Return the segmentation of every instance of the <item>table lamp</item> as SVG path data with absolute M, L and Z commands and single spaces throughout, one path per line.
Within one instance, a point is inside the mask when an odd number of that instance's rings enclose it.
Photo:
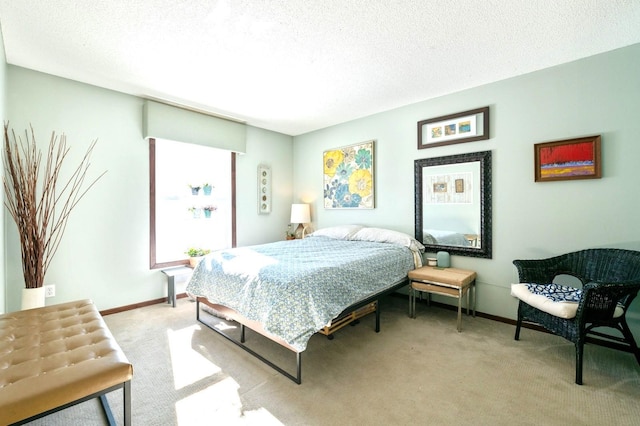
M 306 226 L 305 224 L 310 223 L 310 209 L 308 204 L 292 204 L 291 211 L 291 215 L 290 222 L 299 224 L 295 231 L 296 239 L 300 239 L 304 238 L 305 234 Z

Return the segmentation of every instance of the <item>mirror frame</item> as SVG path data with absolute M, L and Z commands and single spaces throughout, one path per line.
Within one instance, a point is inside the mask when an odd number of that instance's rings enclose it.
M 422 243 L 423 217 L 423 168 L 430 167 L 479 161 L 480 165 L 480 217 L 481 221 L 480 228 L 481 248 L 428 244 L 423 244 L 426 252 L 446 251 L 453 255 L 487 258 L 492 258 L 492 178 L 491 151 L 478 152 L 414 160 L 414 172 L 415 184 L 414 188 L 415 200 L 415 238 Z

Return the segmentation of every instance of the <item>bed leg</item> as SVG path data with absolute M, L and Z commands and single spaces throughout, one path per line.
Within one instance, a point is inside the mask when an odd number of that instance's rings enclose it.
M 377 334 L 380 330 L 380 308 L 379 301 L 376 301 L 376 323 L 375 330 Z
M 301 384 L 301 356 L 302 356 L 301 352 L 296 352 L 297 373 L 297 377 L 294 380 L 295 383 L 300 384 Z
M 240 324 L 241 326 L 241 332 L 240 341 L 241 343 L 245 343 L 245 326 L 244 324 Z

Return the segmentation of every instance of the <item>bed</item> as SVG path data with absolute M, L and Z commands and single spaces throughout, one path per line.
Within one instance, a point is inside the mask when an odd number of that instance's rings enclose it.
M 332 321 L 377 302 L 379 298 L 406 285 L 408 272 L 422 265 L 421 251 L 425 249 L 419 242 L 406 234 L 386 229 L 350 225 L 326 228 L 315 232 L 303 239 L 221 250 L 205 256 L 195 269 L 185 291 L 197 299 L 197 320 L 240 346 L 297 383 L 301 382 L 301 355 L 312 335 L 330 325 Z M 296 353 L 297 369 L 295 377 L 244 346 L 244 327 L 252 329 Z M 239 341 L 202 321 L 200 317 L 201 303 L 213 309 L 217 315 L 236 321 L 241 324 L 241 337 Z M 376 315 L 376 331 L 379 331 L 379 309 L 375 309 Z
M 465 247 L 473 245 L 472 243 L 466 235 L 453 231 L 429 229 L 423 229 L 423 242 L 427 244 L 431 244 L 455 246 L 461 246 Z

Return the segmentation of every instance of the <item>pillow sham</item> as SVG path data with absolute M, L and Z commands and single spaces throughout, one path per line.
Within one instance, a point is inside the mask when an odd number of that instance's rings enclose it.
M 364 227 L 357 231 L 350 239 L 352 240 L 391 243 L 398 244 L 409 248 L 415 251 L 421 251 L 426 248 L 417 240 L 407 234 L 397 231 L 382 228 L 368 227 Z
M 330 238 L 348 240 L 356 233 L 364 227 L 360 225 L 349 224 L 351 225 L 341 225 L 319 229 L 308 235 L 309 236 L 325 236 Z

